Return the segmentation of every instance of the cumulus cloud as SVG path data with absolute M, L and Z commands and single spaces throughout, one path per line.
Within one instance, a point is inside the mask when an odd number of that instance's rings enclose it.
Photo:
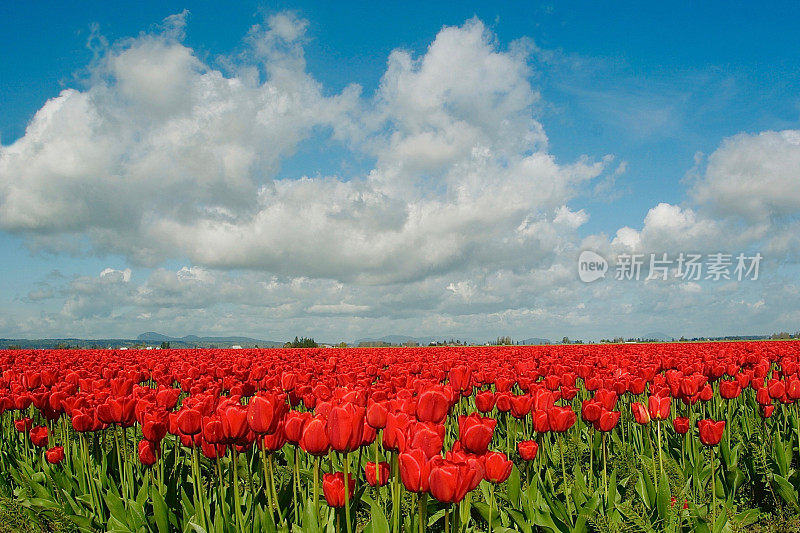
M 627 167 L 611 155 L 560 162 L 551 152 L 539 117 L 540 95 L 532 84 L 531 43 L 523 40 L 503 48 L 479 19 L 442 29 L 423 53 L 393 50 L 376 93 L 365 95 L 356 83 L 332 94 L 307 71 L 304 50 L 310 25 L 292 13 L 278 13 L 249 29 L 240 54 L 208 62 L 183 42 L 186 12 L 167 18 L 159 31 L 101 46 L 84 87 L 67 89 L 42 105 L 19 140 L 0 147 L 0 229 L 23 236 L 31 247 L 58 253 L 122 255 L 133 267 L 44 281 L 24 298 L 25 305 L 47 302 L 47 309 L 24 318 L 0 313 L 0 329 L 18 334 L 47 332 L 95 336 L 104 329 L 131 335 L 145 331 L 231 333 L 278 339 L 302 333 L 333 341 L 394 332 L 427 335 L 467 336 L 486 331 L 533 335 L 556 331 L 575 337 L 610 334 L 626 323 L 625 335 L 662 330 L 699 334 L 709 312 L 727 325 L 785 323 L 793 317 L 787 291 L 766 292 L 773 280 L 734 289 L 678 280 L 634 284 L 603 282 L 587 285 L 578 281 L 575 261 L 582 248 L 603 253 L 713 251 L 762 245 L 780 255 L 799 247 L 797 170 L 800 166 L 800 131 L 742 134 L 726 140 L 696 169 L 685 202 L 656 204 L 642 220 L 608 235 L 582 234 L 592 213 L 579 205 L 582 190 L 602 194 Z M 369 163 L 365 172 L 308 172 L 287 176 L 280 169 L 308 139 L 329 143 Z
M 420 57 L 399 49 L 391 54 L 377 94 L 364 98 L 356 85 L 330 96 L 306 70 L 302 49 L 308 22 L 283 12 L 250 29 L 242 55 L 225 60 L 226 70 L 207 64 L 180 40 L 186 14 L 169 18 L 162 33 L 146 34 L 109 46 L 93 67 L 86 90 L 68 89 L 46 103 L 33 119 L 22 138 L 0 150 L 0 227 L 26 236 L 33 245 L 50 250 L 88 242 L 94 252 L 121 254 L 136 264 L 154 266 L 176 256 L 213 269 L 252 269 L 288 276 L 306 276 L 372 284 L 411 280 L 476 265 L 524 264 L 551 256 L 550 243 L 583 223 L 586 213 L 565 207 L 582 184 L 601 174 L 608 159 L 560 164 L 547 151 L 547 138 L 535 115 L 539 95 L 531 85 L 525 46 L 517 44 L 504 51 L 478 19 L 443 29 Z M 281 164 L 314 132 L 345 143 L 354 153 L 374 158 L 375 166 L 363 176 L 298 176 L 276 180 Z M 524 230 L 534 223 L 538 237 Z

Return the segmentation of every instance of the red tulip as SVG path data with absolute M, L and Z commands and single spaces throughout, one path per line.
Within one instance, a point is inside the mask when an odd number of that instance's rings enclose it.
M 418 420 L 427 422 L 442 423 L 446 418 L 449 408 L 449 400 L 442 390 L 434 389 L 429 389 L 424 392 L 418 397 L 416 413 Z
M 320 415 L 318 415 L 307 422 L 304 426 L 301 438 L 298 445 L 306 452 L 312 455 L 319 456 L 326 455 L 330 448 L 330 443 L 327 434 L 327 424 L 325 418 Z
M 418 422 L 409 425 L 406 443 L 406 449 L 420 449 L 425 453 L 426 457 L 430 458 L 441 453 L 443 445 L 445 430 L 444 425 L 440 424 L 439 425 L 427 423 Z
M 177 415 L 176 422 L 181 433 L 188 435 L 194 435 L 200 433 L 202 430 L 202 414 L 198 410 L 189 408 L 187 409 L 182 409 Z
M 159 443 L 163 439 L 167 432 L 167 426 L 163 419 L 163 418 L 153 415 L 146 415 L 144 423 L 142 425 L 142 431 L 144 438 L 154 443 Z
M 15 420 L 14 419 L 14 424 L 15 428 L 18 432 L 23 433 L 30 431 L 33 426 L 33 421 L 30 417 L 27 417 Z
M 48 430 L 46 426 L 38 426 L 32 428 L 29 433 L 30 438 L 33 445 L 37 447 L 48 447 Z
M 511 396 L 511 412 L 513 417 L 520 419 L 525 417 L 530 412 L 533 400 L 530 396 L 527 395 Z
M 405 413 L 399 413 L 395 414 L 391 412 L 387 414 L 387 421 L 383 436 L 383 445 L 386 450 L 396 452 L 405 448 L 406 434 L 411 420 L 409 415 Z
M 664 420 L 669 417 L 671 406 L 671 398 L 668 396 L 654 396 L 656 395 L 648 397 L 648 408 L 651 420 Z
M 484 476 L 487 481 L 494 483 L 503 483 L 510 475 L 514 464 L 506 458 L 508 457 L 502 452 L 488 452 L 485 457 L 485 472 Z
M 733 399 L 738 397 L 741 393 L 741 388 L 738 382 L 734 380 L 724 380 L 719 382 L 720 397 L 727 399 Z
M 458 420 L 459 428 L 459 440 L 466 451 L 479 455 L 485 453 L 492 439 L 493 433 L 497 423 L 495 419 L 478 415 L 474 413 L 468 416 L 459 416 Z
M 537 442 L 533 440 L 528 440 L 526 441 L 522 441 L 517 444 L 517 449 L 520 456 L 523 460 L 528 461 L 533 461 L 537 455 L 539 446 Z
M 57 446 L 49 449 L 45 452 L 45 458 L 48 463 L 53 464 L 58 464 L 65 459 L 64 449 L 63 446 Z
M 602 405 L 594 399 L 587 399 L 582 402 L 581 416 L 584 421 L 591 423 L 597 422 L 598 421 L 603 409 Z
M 725 421 L 715 421 L 711 419 L 704 419 L 697 422 L 701 443 L 707 446 L 712 446 L 716 445 L 720 442 L 726 423 Z
M 345 506 L 345 487 L 344 482 L 345 478 L 343 472 L 336 472 L 332 474 L 330 473 L 324 473 L 322 483 L 324 496 L 328 505 L 335 508 L 340 508 Z M 355 481 L 352 477 L 348 475 L 348 491 L 349 499 L 353 499 L 353 494 L 355 487 Z
M 224 409 L 220 414 L 220 419 L 222 423 L 222 430 L 224 438 L 231 443 L 245 439 L 250 429 L 247 420 L 247 410 L 238 405 L 232 405 Z
M 405 488 L 411 492 L 427 492 L 429 488 L 430 465 L 427 457 L 421 449 L 413 449 L 399 455 L 399 466 L 400 478 Z
M 618 397 L 617 393 L 615 391 L 606 389 L 599 389 L 595 394 L 594 398 L 605 410 L 611 411 L 615 408 Z
M 569 407 L 552 407 L 547 413 L 550 429 L 555 432 L 566 432 L 575 422 L 577 417 L 574 411 Z
M 158 445 L 147 439 L 142 439 L 138 445 L 138 457 L 141 463 L 146 466 L 152 466 L 157 460 L 159 452 L 159 448 Z
M 688 432 L 690 422 L 688 418 L 684 417 L 676 417 L 673 421 L 673 426 L 677 434 L 684 434 Z
M 607 432 L 612 430 L 617 424 L 620 418 L 621 413 L 618 411 L 610 411 L 604 410 L 601 414 L 600 418 L 595 424 L 596 429 L 602 432 Z
M 533 426 L 535 431 L 539 433 L 545 433 L 550 431 L 550 425 L 548 413 L 547 411 L 535 411 L 532 416 L 533 420 Z
M 255 396 L 249 402 L 247 408 L 247 421 L 251 430 L 255 433 L 261 435 L 274 432 L 277 425 L 280 420 L 278 415 L 280 414 L 273 398 L 262 396 Z
M 458 460 L 450 460 L 439 457 L 431 462 L 429 477 L 430 492 L 437 500 L 443 503 L 457 503 L 462 500 L 468 491 L 472 489 L 476 477 L 482 477 L 482 472 L 470 466 L 467 462 Z
M 289 411 L 284 418 L 284 431 L 287 441 L 295 446 L 300 442 L 305 424 L 312 419 L 312 414 L 309 412 Z
M 376 462 L 367 462 L 365 469 L 365 478 L 370 486 L 385 486 L 388 482 L 390 471 L 390 466 L 388 462 L 379 462 L 376 466 Z
M 372 402 L 367 409 L 366 414 L 366 422 L 372 427 L 376 429 L 382 429 L 386 427 L 388 411 L 385 402 Z
M 365 422 L 365 410 L 352 403 L 346 403 L 341 406 L 333 407 L 328 417 L 327 424 L 327 434 L 331 447 L 338 452 L 350 452 L 356 450 L 360 446 Z
M 490 412 L 494 408 L 495 402 L 495 396 L 492 391 L 486 390 L 488 391 L 483 391 L 476 394 L 475 399 L 476 408 L 480 411 L 484 413 Z
M 631 406 L 631 410 L 637 423 L 644 425 L 648 424 L 651 420 L 648 410 L 640 403 L 632 403 Z

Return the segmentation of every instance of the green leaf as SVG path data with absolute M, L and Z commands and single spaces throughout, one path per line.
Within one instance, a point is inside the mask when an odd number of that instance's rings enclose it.
M 782 477 L 788 477 L 789 460 L 787 456 L 786 450 L 780 438 L 780 434 L 776 432 L 773 439 L 773 458 L 778 466 L 779 472 Z
M 151 498 L 153 505 L 153 514 L 159 533 L 165 533 L 169 531 L 169 523 L 168 510 L 162 496 L 158 490 L 153 486 L 151 489 Z
M 370 510 L 372 529 L 373 533 L 388 533 L 390 532 L 388 521 L 383 510 L 376 502 L 372 501 L 370 504 Z
M 511 504 L 515 508 L 519 506 L 521 488 L 520 473 L 518 469 L 514 466 L 508 479 L 507 490 L 508 498 Z
M 772 479 L 773 479 L 776 491 L 784 500 L 797 510 L 799 507 L 797 493 L 793 486 L 784 477 L 775 474 Z
M 313 498 L 309 497 L 306 501 L 303 514 L 303 531 L 310 533 L 319 533 L 319 520 L 317 516 Z
M 734 517 L 733 521 L 740 527 L 745 527 L 753 524 L 757 522 L 759 517 L 759 509 L 749 509 L 738 514 Z
M 109 490 L 105 496 L 105 500 L 112 517 L 117 519 L 120 522 L 126 525 L 126 529 L 130 530 L 130 524 L 128 524 L 128 515 L 123 502 L 119 495 L 117 495 L 115 491 Z
M 516 510 L 512 509 L 508 510 L 508 514 L 517 526 L 525 533 L 532 533 L 531 525 L 524 515 L 520 512 Z
M 721 533 L 726 525 L 727 523 L 727 512 L 723 510 L 719 515 L 716 520 L 713 526 L 713 533 Z
M 667 518 L 670 512 L 670 496 L 669 481 L 665 472 L 663 472 L 660 479 L 657 492 L 657 498 L 656 503 L 659 517 L 663 519 Z

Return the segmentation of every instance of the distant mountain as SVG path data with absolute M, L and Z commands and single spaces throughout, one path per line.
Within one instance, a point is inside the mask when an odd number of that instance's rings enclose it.
M 136 340 L 141 342 L 154 343 L 170 342 L 170 347 L 187 346 L 209 347 L 207 345 L 215 345 L 218 347 L 224 347 L 234 345 L 238 345 L 244 347 L 251 347 L 255 346 L 264 347 L 280 347 L 285 343 L 278 341 L 262 340 L 246 337 L 237 336 L 223 337 L 202 337 L 194 335 L 189 335 L 181 337 L 172 337 L 154 332 L 146 332 L 138 336 Z
M 652 340 L 664 342 L 673 340 L 673 336 L 668 335 L 660 332 L 652 332 L 642 336 L 641 338 L 645 340 Z
M 531 338 L 520 341 L 519 340 L 519 344 L 526 345 L 537 345 L 552 344 L 551 340 L 543 338 Z
M 400 335 L 388 335 L 377 338 L 362 338 L 354 341 L 352 345 L 357 346 L 362 343 L 384 343 L 394 345 L 403 345 L 411 342 L 415 342 L 421 346 L 426 346 L 433 342 L 448 342 L 451 340 L 458 340 L 462 343 L 473 344 L 480 344 L 472 338 L 458 338 L 453 336 L 431 337 L 415 337 Z

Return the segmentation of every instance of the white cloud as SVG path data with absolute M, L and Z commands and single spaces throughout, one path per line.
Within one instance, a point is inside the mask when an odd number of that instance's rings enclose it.
M 656 252 L 706 251 L 762 245 L 777 255 L 800 247 L 798 180 L 800 133 L 792 131 L 743 134 L 724 141 L 698 173 L 684 202 L 655 204 L 640 223 L 620 228 L 614 236 L 580 235 L 591 214 L 579 205 L 582 190 L 603 196 L 627 166 L 624 161 L 612 168 L 613 156 L 562 163 L 552 155 L 538 113 L 541 97 L 531 82 L 530 43 L 521 40 L 504 49 L 478 19 L 442 29 L 424 53 L 394 50 L 375 94 L 364 96 L 355 84 L 333 95 L 307 72 L 304 53 L 308 23 L 291 13 L 276 14 L 249 31 L 242 54 L 210 63 L 182 42 L 186 13 L 168 18 L 160 33 L 146 34 L 102 48 L 84 90 L 67 89 L 47 102 L 35 115 L 22 138 L 0 149 L 0 229 L 22 235 L 32 247 L 59 253 L 117 254 L 127 258 L 134 268 L 106 269 L 96 275 L 44 281 L 24 299 L 26 305 L 47 302 L 47 311 L 0 317 L 0 331 L 81 335 L 110 329 L 129 336 L 170 325 L 168 333 L 241 333 L 264 338 L 311 334 L 328 341 L 391 333 L 480 337 L 485 331 L 533 336 L 554 332 L 572 337 L 638 335 L 651 330 L 700 335 L 709 315 L 732 332 L 788 323 L 794 303 L 779 289 L 762 298 L 769 282 L 712 291 L 697 282 L 616 283 L 608 279 L 589 286 L 578 281 L 575 261 L 580 250 Z M 308 139 L 329 143 L 371 163 L 366 172 L 319 175 L 314 169 L 281 179 L 281 168 Z M 177 260 L 188 264 L 178 270 L 163 267 Z
M 284 12 L 251 29 L 244 54 L 227 61 L 230 74 L 205 63 L 180 40 L 184 19 L 179 16 L 167 22 L 163 33 L 142 35 L 111 46 L 96 63 L 88 90 L 69 89 L 46 103 L 31 122 L 24 137 L 0 150 L 0 227 L 27 236 L 32 244 L 48 250 L 88 242 L 95 252 L 121 254 L 137 264 L 158 265 L 171 258 L 189 258 L 195 265 L 216 269 L 246 269 L 372 284 L 424 278 L 430 275 L 479 267 L 521 266 L 552 257 L 552 246 L 586 222 L 586 212 L 565 207 L 584 183 L 601 174 L 609 159 L 559 164 L 547 151 L 547 139 L 534 114 L 539 95 L 531 85 L 525 46 L 518 43 L 502 51 L 480 20 L 442 29 L 423 56 L 399 50 L 392 52 L 378 91 L 372 98 L 362 99 L 357 85 L 331 96 L 306 72 L 302 46 L 308 23 Z M 327 131 L 362 155 L 374 156 L 375 166 L 364 176 L 326 176 L 274 179 L 281 165 L 311 133 Z M 535 234 L 515 231 L 523 224 L 535 224 Z

